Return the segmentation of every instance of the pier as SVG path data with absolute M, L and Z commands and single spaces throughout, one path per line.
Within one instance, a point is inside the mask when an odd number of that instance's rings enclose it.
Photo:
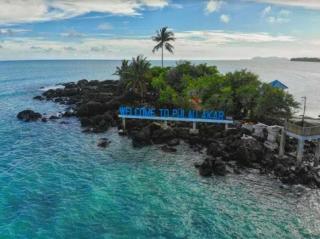
M 287 121 L 282 131 L 283 132 L 281 137 L 280 148 L 280 156 L 283 156 L 284 154 L 285 139 L 285 135 L 287 135 L 294 138 L 298 140 L 297 153 L 297 159 L 298 161 L 302 161 L 304 150 L 305 141 L 313 141 L 316 145 L 316 149 L 315 153 L 316 159 L 318 162 L 320 158 L 320 120 L 314 119 L 306 119 L 302 122 L 294 119 L 293 120 Z

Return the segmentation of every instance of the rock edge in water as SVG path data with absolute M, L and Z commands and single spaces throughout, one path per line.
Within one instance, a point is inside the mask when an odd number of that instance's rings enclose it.
M 179 144 L 181 140 L 189 144 L 191 148 L 199 152 L 206 150 L 207 158 L 202 162 L 195 165 L 198 169 L 200 175 L 205 176 L 217 175 L 223 176 L 229 173 L 237 174 L 243 172 L 248 168 L 258 169 L 260 173 L 273 175 L 280 179 L 283 183 L 290 184 L 302 184 L 312 188 L 320 187 L 320 168 L 312 165 L 309 155 L 302 164 L 297 165 L 297 161 L 293 156 L 287 155 L 281 159 L 277 156 L 276 152 L 272 152 L 263 146 L 264 139 L 244 136 L 252 136 L 249 130 L 242 128 L 233 129 L 226 131 L 221 126 L 213 125 L 198 124 L 199 134 L 189 134 L 190 125 L 187 123 L 181 123 L 177 122 L 170 124 L 170 128 L 162 128 L 159 123 L 136 120 L 128 120 L 126 124 L 126 131 L 121 131 L 121 135 L 128 135 L 132 140 L 133 147 L 143 147 L 148 145 L 157 144 L 164 145 L 160 148 L 166 152 L 174 153 L 176 150 L 174 147 Z M 72 82 L 64 84 L 64 88 L 52 89 L 45 91 L 42 95 L 34 98 L 36 100 L 49 100 L 61 104 L 68 105 L 68 108 L 62 117 L 78 117 L 85 132 L 99 133 L 107 131 L 111 127 L 117 127 L 121 130 L 121 121 L 118 117 L 118 109 L 121 104 L 136 105 L 140 105 L 141 99 L 136 95 L 132 93 L 125 93 L 123 86 L 117 81 L 108 80 L 102 81 L 93 81 L 81 80 L 76 83 Z M 17 118 L 27 121 L 34 121 L 42 118 L 41 114 L 26 110 L 19 113 Z M 157 107 L 156 97 L 148 92 L 146 101 L 149 105 Z M 109 141 L 104 138 L 98 141 L 98 146 L 103 148 L 108 146 Z M 289 141 L 288 147 L 292 147 Z M 313 145 L 307 145 L 307 149 Z
M 36 121 L 42 118 L 42 115 L 39 113 L 35 112 L 32 110 L 24 110 L 22 111 L 17 114 L 17 118 L 20 120 L 22 120 L 26 122 L 35 121 Z

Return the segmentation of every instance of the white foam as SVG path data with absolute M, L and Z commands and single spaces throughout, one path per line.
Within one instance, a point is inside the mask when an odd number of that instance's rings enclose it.
M 52 85 L 54 86 L 50 86 L 42 87 L 38 90 L 43 91 L 47 91 L 53 89 L 54 90 L 58 89 L 62 89 L 66 87 L 62 85 Z

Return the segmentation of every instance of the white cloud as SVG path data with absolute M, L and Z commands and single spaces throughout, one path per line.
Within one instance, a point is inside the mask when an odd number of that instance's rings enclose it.
M 113 29 L 113 27 L 110 23 L 104 22 L 106 23 L 103 23 L 97 26 L 99 27 L 96 27 L 100 30 L 109 30 Z
M 89 0 L 76 0 L 78 1 L 70 0 L 0 0 L 0 24 L 4 25 L 20 23 L 41 21 L 56 20 L 70 18 L 92 12 L 107 13 L 117 15 L 139 15 L 139 10 L 146 8 L 162 8 L 168 5 L 168 0 Z
M 286 23 L 290 22 L 290 18 L 289 17 L 291 13 L 290 11 L 283 9 L 281 10 L 277 13 L 271 14 L 271 8 L 270 6 L 270 10 L 266 8 L 265 9 L 262 13 L 262 15 L 266 20 L 268 22 L 272 24 L 277 24 Z
M 103 46 L 94 46 L 96 47 L 92 47 L 89 49 L 93 52 L 106 52 L 107 51 L 107 47 Z
M 250 0 L 248 1 L 252 1 L 264 3 L 268 3 L 278 5 L 282 5 L 296 7 L 301 7 L 305 8 L 310 9 L 320 10 L 320 1 L 318 0 Z
M 267 18 L 267 21 L 272 24 L 279 23 L 279 24 L 283 23 L 287 23 L 291 21 L 290 20 L 289 18 L 285 18 L 273 16 L 271 16 Z
M 183 9 L 183 5 L 182 4 L 172 3 L 171 2 L 170 7 L 177 9 Z
M 221 7 L 223 3 L 223 1 L 219 0 L 209 0 L 206 5 L 205 12 L 208 14 L 218 11 Z
M 283 9 L 283 11 L 282 9 L 279 13 L 279 16 L 287 17 L 292 13 L 288 10 Z
M 175 46 L 175 55 L 166 54 L 167 59 L 228 59 L 250 58 L 256 56 L 268 56 L 277 55 L 290 57 L 290 54 L 300 55 L 292 49 L 302 49 L 303 47 L 295 45 L 301 42 L 289 36 L 283 35 L 276 36 L 265 33 L 250 33 L 217 31 L 208 30 L 206 31 L 196 31 L 176 32 L 177 42 Z M 101 39 L 99 38 L 85 37 L 73 42 L 69 42 L 54 40 L 47 40 L 40 38 L 13 37 L 9 40 L 4 39 L 1 43 L 2 46 L 0 60 L 17 59 L 69 59 L 73 58 L 78 59 L 115 59 L 130 58 L 135 55 L 142 54 L 152 59 L 157 59 L 158 55 L 152 54 L 152 50 L 154 43 L 146 36 L 139 38 L 129 38 L 131 37 Z M 308 50 L 304 49 L 305 53 Z
M 60 34 L 60 35 L 64 37 L 75 38 L 82 37 L 86 35 L 84 34 L 79 32 L 73 29 L 71 29 L 67 31 Z
M 261 14 L 264 18 L 265 16 L 270 14 L 272 10 L 272 7 L 270 6 L 266 6 L 268 7 L 264 8 Z
M 292 37 L 284 35 L 273 35 L 266 33 L 249 33 L 218 31 L 208 30 L 206 31 L 189 31 L 176 33 L 177 41 L 175 45 L 175 54 L 171 56 L 170 54 L 165 53 L 166 59 L 229 59 L 250 58 L 256 56 L 269 56 L 276 55 L 285 57 L 305 55 L 309 52 L 316 54 L 314 49 L 320 49 L 313 45 L 301 42 Z M 13 37 L 10 39 L 4 39 L 1 43 L 2 47 L 0 56 L 0 60 L 33 59 L 116 59 L 129 58 L 141 54 L 154 59 L 158 59 L 159 55 L 152 54 L 153 43 L 148 36 L 138 38 L 102 38 L 84 37 L 76 41 L 68 42 L 56 40 L 47 40 L 40 38 Z M 294 49 L 301 49 L 302 53 L 300 54 Z
M 69 51 L 76 51 L 76 48 L 70 46 L 68 47 L 64 47 L 64 50 Z
M 30 30 L 25 29 L 9 28 L 0 28 L 0 36 L 3 35 L 8 36 L 12 36 L 18 33 L 22 33 L 30 31 Z
M 179 32 L 175 34 L 178 39 L 182 38 L 183 39 L 189 39 L 195 41 L 201 41 L 201 43 L 206 42 L 214 44 L 240 43 L 255 43 L 278 42 L 292 42 L 296 39 L 290 36 L 282 35 L 274 36 L 270 34 L 266 33 L 253 33 L 231 32 L 211 30 L 206 31 L 193 31 Z
M 224 23 L 229 23 L 230 21 L 230 17 L 227 15 L 224 14 L 220 16 L 220 21 Z

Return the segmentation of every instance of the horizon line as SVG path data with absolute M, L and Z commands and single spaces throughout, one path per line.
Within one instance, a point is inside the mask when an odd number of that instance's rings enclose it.
M 125 58 L 106 59 L 96 58 L 98 59 L 90 58 L 86 59 L 82 58 L 68 58 L 62 59 L 64 58 L 60 58 L 52 59 L 54 58 L 46 59 L 0 59 L 0 62 L 4 62 L 23 61 L 112 61 L 131 60 L 132 58 L 133 57 L 127 58 L 123 57 Z M 262 57 L 256 56 L 258 57 L 247 58 L 243 58 L 231 59 L 233 58 L 225 59 L 227 58 L 219 59 L 168 59 L 163 61 L 234 61 L 245 60 L 264 59 L 276 59 L 289 60 L 292 58 L 284 57 L 274 57 L 276 56 L 270 57 Z M 157 61 L 161 62 L 161 59 L 147 59 L 150 61 Z

